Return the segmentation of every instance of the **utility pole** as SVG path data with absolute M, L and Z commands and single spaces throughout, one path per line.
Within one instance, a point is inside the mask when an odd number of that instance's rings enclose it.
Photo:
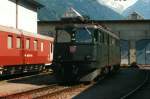
M 18 30 L 18 0 L 16 0 L 16 27 Z

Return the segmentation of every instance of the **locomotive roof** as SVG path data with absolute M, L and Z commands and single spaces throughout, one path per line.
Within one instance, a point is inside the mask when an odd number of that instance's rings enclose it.
M 76 27 L 74 28 L 84 28 L 84 27 L 88 28 L 92 28 L 99 29 L 105 32 L 106 33 L 107 33 L 117 39 L 119 39 L 119 37 L 117 35 L 112 32 L 107 28 L 100 25 L 94 24 L 70 24 L 72 25 L 68 24 L 64 24 L 66 25 L 57 26 L 56 29 L 70 28 L 68 27 L 72 28 Z
M 32 37 L 44 39 L 54 41 L 54 38 L 52 37 L 50 37 L 38 34 L 34 34 L 29 32 L 18 29 L 16 29 L 12 27 L 8 27 L 0 25 L 0 31 L 12 33 L 20 35 L 22 34 L 26 36 L 31 36 Z
M 120 39 L 118 36 L 109 30 L 104 28 L 101 26 L 99 28 L 113 37 L 117 38 L 115 39 Z

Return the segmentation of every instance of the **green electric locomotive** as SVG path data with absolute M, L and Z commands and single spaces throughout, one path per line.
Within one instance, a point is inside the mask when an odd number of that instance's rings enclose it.
M 101 75 L 106 74 L 119 68 L 120 64 L 120 49 L 119 38 L 118 36 L 99 25 L 93 24 L 68 24 L 70 25 L 65 25 L 57 27 L 56 28 L 56 33 L 54 51 L 54 61 L 56 69 L 57 77 L 63 80 L 68 81 L 90 81 L 94 80 L 97 76 Z

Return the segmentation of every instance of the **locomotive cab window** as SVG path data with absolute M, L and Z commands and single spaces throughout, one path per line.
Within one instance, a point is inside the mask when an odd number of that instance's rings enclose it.
M 36 40 L 34 40 L 34 50 L 37 50 L 38 48 L 38 41 Z
M 22 38 L 18 37 L 16 39 L 16 48 L 20 49 L 21 47 L 21 39 Z
M 30 49 L 30 39 L 26 39 L 26 49 Z
M 9 35 L 7 40 L 7 44 L 8 48 L 9 49 L 13 48 L 13 37 L 10 35 Z

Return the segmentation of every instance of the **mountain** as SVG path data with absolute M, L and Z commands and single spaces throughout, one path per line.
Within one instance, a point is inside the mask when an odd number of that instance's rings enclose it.
M 101 4 L 96 0 L 35 0 L 37 1 L 45 6 L 46 7 L 41 8 L 38 12 L 39 21 L 40 20 L 59 20 L 61 16 L 62 17 L 65 12 L 69 7 L 73 7 L 75 9 L 80 13 L 82 14 L 80 15 L 85 15 L 90 17 L 91 19 L 96 20 L 116 20 L 123 19 L 123 16 L 119 14 L 113 10 L 109 8 L 108 7 Z
M 139 13 L 143 16 L 144 16 L 145 19 L 150 19 L 150 0 L 138 0 L 135 4 L 126 9 L 123 13 L 124 16 L 127 16 L 134 11 L 138 12 Z

